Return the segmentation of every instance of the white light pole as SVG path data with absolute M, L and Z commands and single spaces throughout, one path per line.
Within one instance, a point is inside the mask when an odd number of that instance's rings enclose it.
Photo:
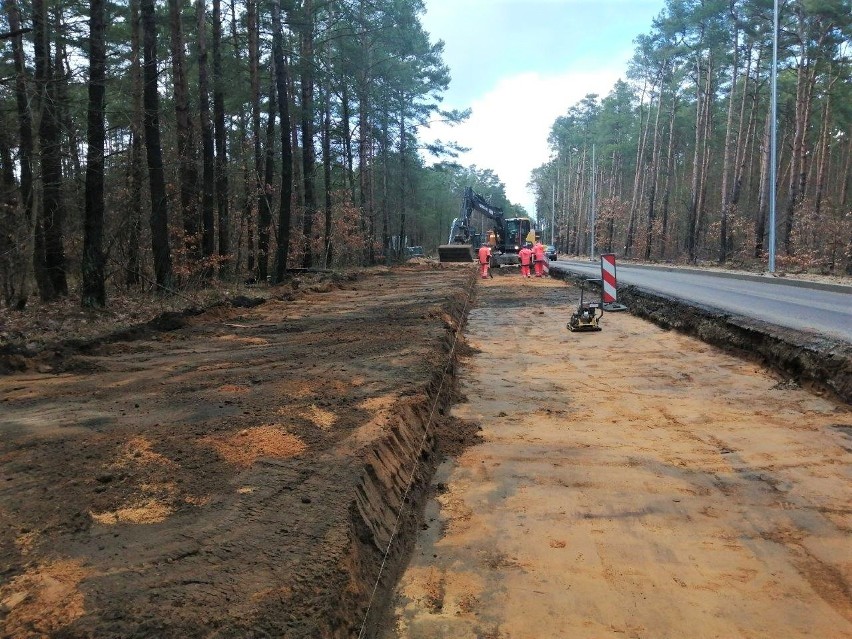
M 776 161 L 777 155 L 776 151 L 777 139 L 777 66 L 779 21 L 778 16 L 778 0 L 774 0 L 773 27 L 773 53 L 771 75 L 771 104 L 770 108 L 771 114 L 770 154 L 769 199 L 769 220 L 768 255 L 769 261 L 768 268 L 770 273 L 775 273 L 776 215 Z

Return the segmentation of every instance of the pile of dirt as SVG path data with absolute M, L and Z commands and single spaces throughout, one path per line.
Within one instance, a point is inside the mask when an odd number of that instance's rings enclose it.
M 283 459 L 304 453 L 307 447 L 304 441 L 297 436 L 287 432 L 280 424 L 268 424 L 241 430 L 237 435 L 230 435 L 226 437 L 213 437 L 206 440 L 214 447 L 221 457 L 233 464 L 245 467 L 251 467 L 259 458 Z
M 475 280 L 473 269 L 446 269 L 428 266 L 380 270 L 295 300 L 280 294 L 258 305 L 222 305 L 185 316 L 181 324 L 160 332 L 152 328 L 66 347 L 79 365 L 63 373 L 41 372 L 29 362 L 23 371 L 0 377 L 0 458 L 4 471 L 0 491 L 0 625 L 17 637 L 236 637 L 240 636 L 349 637 L 374 626 L 412 541 L 427 480 L 443 451 L 454 451 L 476 436 L 475 428 L 455 429 L 445 414 L 453 395 L 455 362 L 461 349 L 457 340 Z M 386 550 L 389 555 L 375 597 L 371 598 Z

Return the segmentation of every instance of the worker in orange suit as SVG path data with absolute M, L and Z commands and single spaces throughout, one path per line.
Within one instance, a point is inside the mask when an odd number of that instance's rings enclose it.
M 535 276 L 538 277 L 542 277 L 543 275 L 545 260 L 545 250 L 544 245 L 539 241 L 536 242 L 532 249 L 534 262 Z
M 487 244 L 483 244 L 478 251 L 478 256 L 480 267 L 480 274 L 483 279 L 487 279 L 489 276 L 489 272 L 491 256 L 491 247 Z
M 533 259 L 533 253 L 529 244 L 525 244 L 520 250 L 518 254 L 520 262 L 521 273 L 522 277 L 530 278 L 530 265 Z

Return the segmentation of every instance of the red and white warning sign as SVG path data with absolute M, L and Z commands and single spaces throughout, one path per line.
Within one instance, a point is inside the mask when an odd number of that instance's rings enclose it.
M 603 285 L 602 300 L 604 304 L 614 303 L 617 299 L 616 282 L 616 271 L 615 254 L 601 254 L 601 276 Z

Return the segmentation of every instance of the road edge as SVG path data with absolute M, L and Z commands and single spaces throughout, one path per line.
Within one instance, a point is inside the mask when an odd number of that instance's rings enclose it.
M 852 285 L 836 284 L 791 278 L 768 274 L 756 274 L 741 272 L 710 270 L 692 267 L 643 264 L 622 260 L 618 263 L 626 267 L 653 271 L 698 273 L 702 275 L 715 276 L 722 278 L 761 282 L 801 288 L 807 288 L 832 292 L 846 293 L 852 295 Z M 597 261 L 588 261 L 592 265 L 598 265 Z M 571 260 L 571 262 L 579 262 L 583 260 Z M 563 267 L 568 268 L 567 264 Z
M 801 385 L 829 395 L 847 404 L 852 404 L 852 345 L 840 340 L 804 334 L 756 320 L 687 302 L 631 285 L 619 289 L 619 301 L 625 304 L 633 315 L 652 321 L 659 326 L 697 337 L 707 343 L 747 359 L 755 360 Z M 576 281 L 584 278 L 565 269 L 554 270 L 550 272 L 558 278 Z

